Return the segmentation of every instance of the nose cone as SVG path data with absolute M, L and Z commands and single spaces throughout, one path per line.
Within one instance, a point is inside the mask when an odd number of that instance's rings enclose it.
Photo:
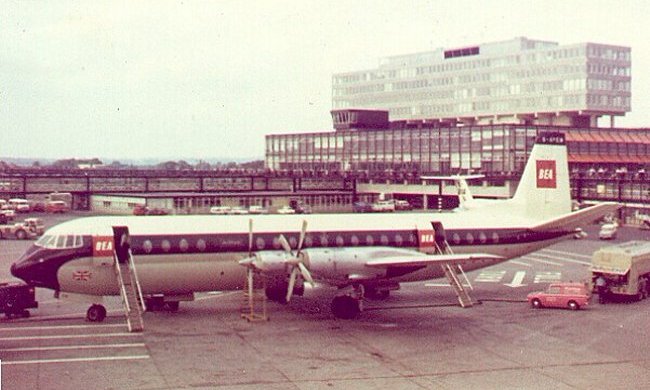
M 11 274 L 15 277 L 23 280 L 27 282 L 29 278 L 28 272 L 27 271 L 27 267 L 24 262 L 16 262 L 11 265 L 10 270 Z

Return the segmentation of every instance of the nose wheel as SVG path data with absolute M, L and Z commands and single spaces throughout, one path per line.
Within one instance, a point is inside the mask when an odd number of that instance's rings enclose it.
M 90 307 L 87 311 L 86 317 L 88 321 L 93 322 L 102 322 L 105 318 L 107 313 L 106 309 L 103 305 L 95 304 L 91 306 Z
M 335 317 L 343 319 L 352 319 L 357 317 L 362 310 L 362 303 L 364 296 L 364 285 L 354 286 L 354 291 L 350 294 L 337 296 L 332 300 L 331 309 Z

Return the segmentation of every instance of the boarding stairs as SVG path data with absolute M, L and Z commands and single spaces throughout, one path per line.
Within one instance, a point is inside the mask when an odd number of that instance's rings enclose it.
M 126 228 L 124 227 L 114 227 L 114 256 L 116 273 L 128 327 L 130 332 L 142 332 L 144 328 L 142 314 L 146 309 L 134 261 L 128 240 L 128 230 L 116 230 L 116 228 Z
M 473 306 L 473 302 L 466 287 L 473 289 L 467 277 L 460 264 L 444 263 L 441 267 L 451 286 L 458 298 L 459 304 L 464 308 Z M 447 241 L 441 222 L 432 222 L 434 232 L 435 254 L 453 254 L 453 252 Z M 467 285 L 464 285 L 459 276 L 459 272 L 462 276 Z
M 265 293 L 266 284 L 263 277 L 261 282 L 255 280 L 256 272 L 255 270 L 249 268 L 247 271 L 247 275 L 246 284 L 243 296 L 244 296 L 241 307 L 241 317 L 245 319 L 249 322 L 268 321 L 269 319 L 267 312 L 267 299 Z

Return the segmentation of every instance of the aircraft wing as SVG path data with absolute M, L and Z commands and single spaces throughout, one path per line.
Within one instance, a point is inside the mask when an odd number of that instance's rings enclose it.
M 381 268 L 394 267 L 403 267 L 426 266 L 440 264 L 463 264 L 475 262 L 479 262 L 485 260 L 496 260 L 501 259 L 504 257 L 489 254 L 479 253 L 472 253 L 468 254 L 456 254 L 434 255 L 408 256 L 392 256 L 384 257 L 367 261 L 365 265 L 369 267 L 377 267 Z
M 573 230 L 577 228 L 593 222 L 598 219 L 619 209 L 621 205 L 615 202 L 603 202 L 556 218 L 535 226 L 530 230 L 542 232 L 555 231 L 566 231 Z

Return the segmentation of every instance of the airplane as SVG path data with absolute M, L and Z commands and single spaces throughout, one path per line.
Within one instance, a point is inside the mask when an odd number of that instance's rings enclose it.
M 331 305 L 334 316 L 353 319 L 361 312 L 363 299 L 370 296 L 385 297 L 401 283 L 429 280 L 446 276 L 443 267 L 448 264 L 459 265 L 466 271 L 487 267 L 546 247 L 573 234 L 577 228 L 600 218 L 619 208 L 618 203 L 606 202 L 572 212 L 570 194 L 566 144 L 562 133 L 542 133 L 537 138 L 514 197 L 491 206 L 454 213 L 344 214 L 215 216 L 104 216 L 79 218 L 52 227 L 11 266 L 11 274 L 31 285 L 54 290 L 57 297 L 74 296 L 92 303 L 87 313 L 88 320 L 102 321 L 106 313 L 102 297 L 120 294 L 115 270 L 113 226 L 128 226 L 132 255 L 145 301 L 162 298 L 169 310 L 177 310 L 180 301 L 192 300 L 195 292 L 242 290 L 253 273 L 264 275 L 267 281 L 266 294 L 269 299 L 285 303 L 304 290 L 304 282 L 314 281 L 339 288 L 343 293 L 334 298 Z M 439 249 L 444 244 L 454 252 Z

